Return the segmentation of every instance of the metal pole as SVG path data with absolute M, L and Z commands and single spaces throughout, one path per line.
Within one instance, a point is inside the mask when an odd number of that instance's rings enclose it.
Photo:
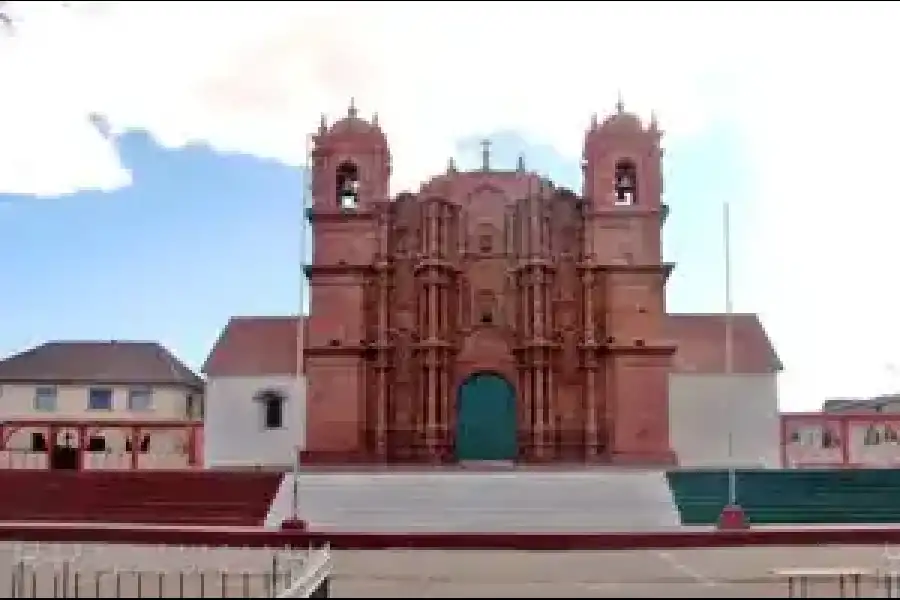
M 733 436 L 731 431 L 729 431 L 728 436 L 729 474 L 728 483 L 729 481 L 728 502 L 731 505 L 735 505 L 737 501 L 737 490 L 736 469 L 733 460 Z
M 307 392 L 305 378 L 305 311 L 306 273 L 305 269 L 306 249 L 306 231 L 309 224 L 307 217 L 307 210 L 311 205 L 312 186 L 311 186 L 313 134 L 307 134 L 305 152 L 306 156 L 299 235 L 299 258 L 300 268 L 296 340 L 297 345 L 296 356 L 296 365 L 298 392 L 305 399 Z M 292 474 L 292 490 L 291 519 L 295 522 L 299 520 L 299 482 L 301 441 L 298 437 L 293 447 Z M 305 416 L 300 416 L 299 423 L 305 423 Z M 304 437 L 305 433 L 300 429 L 298 435 Z M 304 402 L 298 404 L 301 408 L 305 406 Z
M 299 519 L 299 478 L 300 452 L 299 446 L 294 446 L 294 458 L 292 478 L 292 493 L 291 516 L 292 521 L 296 523 Z
M 305 343 L 305 320 L 304 316 L 306 288 L 307 284 L 305 267 L 306 251 L 306 231 L 310 224 L 307 219 L 307 210 L 311 205 L 312 190 L 311 185 L 313 135 L 308 133 L 306 143 L 306 168 L 300 227 L 300 255 L 299 255 L 301 274 L 299 281 L 298 327 L 297 336 L 297 371 L 298 381 L 302 387 L 305 367 L 304 361 Z
M 296 335 L 297 340 L 296 363 L 298 392 L 305 401 L 299 405 L 302 409 L 306 404 L 307 388 L 305 378 L 305 304 L 307 282 L 306 269 L 306 231 L 311 225 L 307 217 L 307 211 L 312 205 L 312 154 L 314 139 L 314 134 L 307 134 L 306 138 L 305 159 L 305 167 L 299 237 L 299 253 L 300 271 L 298 297 L 297 330 Z M 305 431 L 299 430 L 294 450 L 295 456 L 292 462 L 294 469 L 294 485 L 296 486 L 297 474 L 299 470 L 300 452 L 305 436 Z M 300 423 L 305 423 L 305 416 L 301 416 Z
M 724 288 L 725 298 L 724 345 L 725 375 L 730 377 L 734 370 L 733 343 L 733 310 L 731 272 L 730 208 L 729 201 L 725 201 L 723 209 L 723 234 L 724 256 Z M 730 425 L 728 429 L 728 458 L 729 462 L 728 479 L 729 486 L 728 495 L 730 505 L 735 505 L 737 501 L 737 485 L 736 468 L 734 462 L 734 445 L 733 438 L 734 424 L 733 419 L 729 419 Z

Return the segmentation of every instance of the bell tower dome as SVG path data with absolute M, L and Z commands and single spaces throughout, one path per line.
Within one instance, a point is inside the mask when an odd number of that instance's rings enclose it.
M 615 112 L 600 123 L 594 118 L 586 134 L 583 154 L 584 196 L 592 202 L 595 207 L 626 206 L 640 206 L 650 209 L 660 209 L 662 190 L 661 159 L 663 154 L 660 145 L 662 135 L 658 128 L 655 118 L 651 118 L 649 126 L 645 127 L 636 115 L 626 112 L 623 101 L 619 98 Z
M 314 140 L 312 155 L 312 178 L 313 206 L 317 208 L 348 211 L 369 209 L 376 203 L 386 201 L 389 195 L 390 155 L 387 140 L 377 121 L 377 114 L 370 122 L 361 118 L 353 100 L 351 100 L 346 116 L 329 127 L 324 116 Z

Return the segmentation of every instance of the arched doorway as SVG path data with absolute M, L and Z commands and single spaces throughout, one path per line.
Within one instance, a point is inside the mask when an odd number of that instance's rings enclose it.
M 457 460 L 461 461 L 496 460 L 512 460 L 516 458 L 517 450 L 517 417 L 515 391 L 511 384 L 501 376 L 491 373 L 476 373 L 465 380 L 458 390 L 455 451 Z

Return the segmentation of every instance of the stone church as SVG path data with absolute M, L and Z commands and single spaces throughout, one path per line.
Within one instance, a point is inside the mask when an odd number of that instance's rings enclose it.
M 312 201 L 308 213 L 313 235 L 313 261 L 308 267 L 311 313 L 305 320 L 240 317 L 229 324 L 207 361 L 209 416 L 214 417 L 218 403 L 245 403 L 251 384 L 222 393 L 232 399 L 216 400 L 215 383 L 233 376 L 257 376 L 259 392 L 279 387 L 264 378 L 285 376 L 303 382 L 282 392 L 298 425 L 291 441 L 306 463 L 446 463 L 494 461 L 662 465 L 675 463 L 670 415 L 676 395 L 685 397 L 681 428 L 691 428 L 691 415 L 711 412 L 696 402 L 720 402 L 712 397 L 758 396 L 761 443 L 777 445 L 777 397 L 773 376 L 782 368 L 755 314 L 734 316 L 734 374 L 771 377 L 742 390 L 673 382 L 673 374 L 722 375 L 723 315 L 667 315 L 665 287 L 673 266 L 662 259 L 661 233 L 669 211 L 663 202 L 661 132 L 654 120 L 646 124 L 619 104 L 608 118 L 591 120 L 584 137 L 582 190 L 567 190 L 519 164 L 492 165 L 489 144 L 485 143 L 480 168 L 464 172 L 451 161 L 445 171 L 424 182 L 417 193 L 390 196 L 391 157 L 389 144 L 376 119 L 364 120 L 352 104 L 345 117 L 329 126 L 323 119 L 312 149 Z M 215 424 L 207 422 L 209 440 L 215 439 Z M 680 434 L 689 446 L 694 433 Z M 712 449 L 694 449 L 698 456 Z

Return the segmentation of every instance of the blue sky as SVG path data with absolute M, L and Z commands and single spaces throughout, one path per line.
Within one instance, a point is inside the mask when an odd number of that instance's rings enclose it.
M 244 155 L 219 153 L 199 144 L 180 149 L 163 149 L 145 132 L 131 132 L 116 140 L 124 165 L 132 172 L 132 185 L 110 192 L 91 191 L 51 198 L 5 195 L 0 213 L 0 252 L 6 258 L 0 314 L 12 315 L 0 332 L 0 353 L 5 355 L 51 339 L 159 339 L 194 367 L 198 367 L 230 315 L 296 314 L 300 298 L 301 210 L 304 170 Z M 679 311 L 716 311 L 722 308 L 721 199 L 742 176 L 739 146 L 726 130 L 717 130 L 668 151 L 668 201 L 674 209 L 666 228 L 667 255 L 680 263 L 671 282 L 670 307 Z M 529 167 L 580 190 L 579 164 L 558 154 L 550 146 L 531 145 L 513 132 L 494 133 L 494 165 L 512 168 L 520 151 L 526 155 Z M 478 137 L 460 140 L 456 154 L 461 166 L 478 164 Z M 710 161 L 715 161 L 716 179 L 706 176 Z

